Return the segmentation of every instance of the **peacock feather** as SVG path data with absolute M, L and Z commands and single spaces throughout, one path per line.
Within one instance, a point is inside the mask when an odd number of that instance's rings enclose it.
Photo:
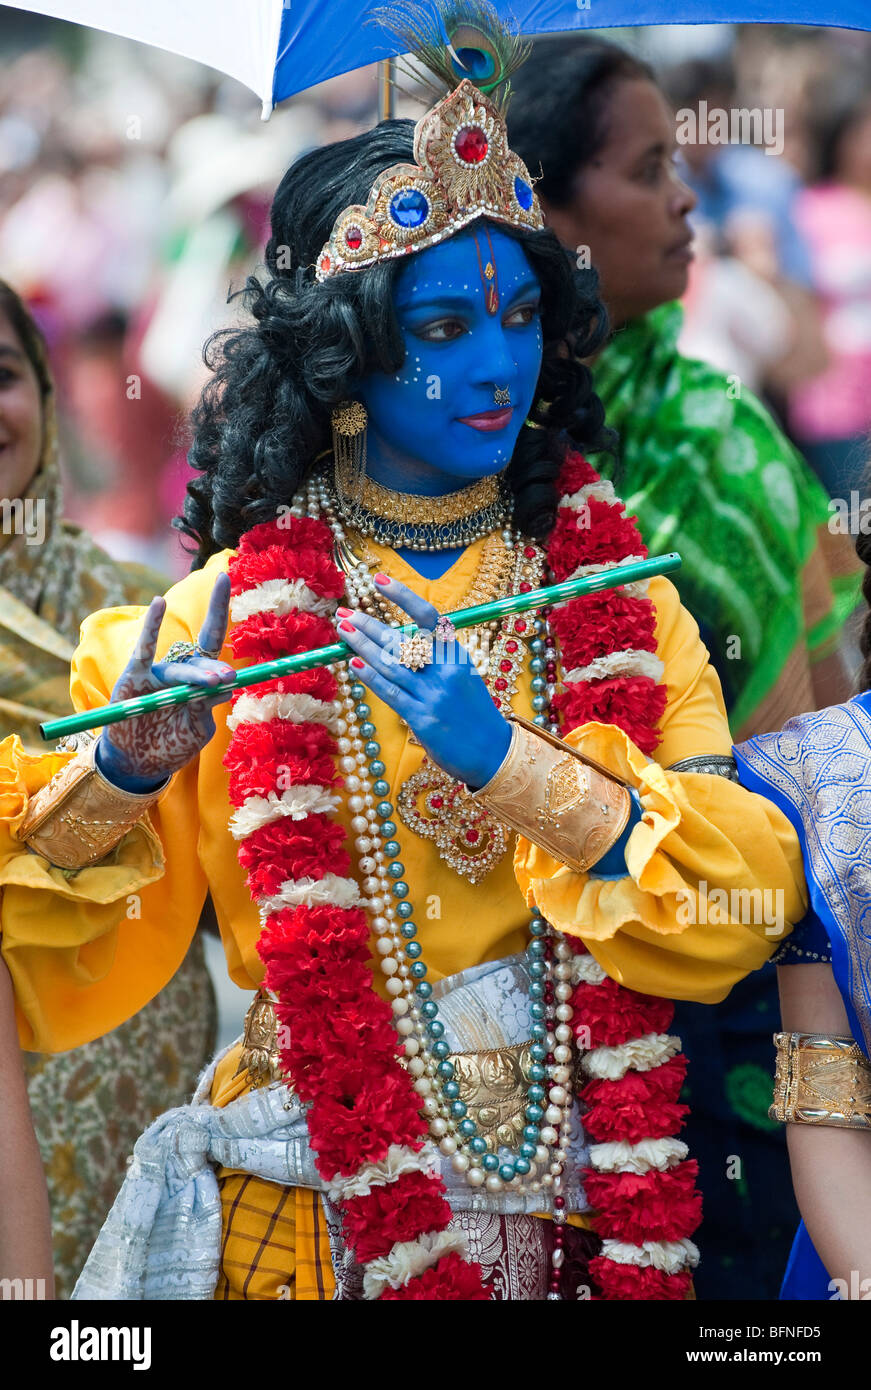
M 371 19 L 403 40 L 406 50 L 444 87 L 452 91 L 464 78 L 493 98 L 504 113 L 510 96 L 510 78 L 527 58 L 532 45 L 510 31 L 489 0 L 431 0 L 423 4 L 408 0 L 397 1 L 373 12 Z M 436 99 L 445 93 L 435 88 L 432 93 Z M 412 73 L 419 80 L 420 73 Z

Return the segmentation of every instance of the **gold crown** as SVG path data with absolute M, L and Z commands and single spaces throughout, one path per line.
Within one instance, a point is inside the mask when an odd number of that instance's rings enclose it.
M 508 147 L 506 122 L 497 105 L 465 78 L 451 93 L 429 110 L 415 126 L 413 153 L 416 163 L 395 165 L 381 173 L 373 186 L 366 205 L 351 205 L 340 214 L 317 262 L 316 277 L 321 282 L 336 274 L 358 269 L 430 247 L 482 217 L 506 224 L 540 230 L 544 224 L 540 208 L 526 165 Z

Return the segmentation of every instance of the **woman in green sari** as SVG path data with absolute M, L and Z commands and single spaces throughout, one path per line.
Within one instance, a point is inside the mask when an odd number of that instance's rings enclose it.
M 68 670 L 82 620 L 98 608 L 147 602 L 164 584 L 142 566 L 116 563 L 78 527 L 63 520 L 53 384 L 42 334 L 14 290 L 0 280 L 0 565 L 0 738 L 17 733 L 27 751 L 44 753 L 38 722 L 71 712 Z M 215 999 L 198 936 L 180 970 L 157 998 L 113 1033 L 66 1054 L 24 1057 L 31 1111 L 49 1189 L 57 1295 L 68 1296 L 126 1172 L 126 1158 L 143 1128 L 168 1107 L 186 1101 L 214 1048 Z
M 674 119 L 648 67 L 614 44 L 582 38 L 571 45 L 543 45 L 516 78 L 510 135 L 520 153 L 543 167 L 537 187 L 548 221 L 564 243 L 597 267 L 615 334 L 594 364 L 595 386 L 619 440 L 616 466 L 627 507 L 637 514 L 648 547 L 680 550 L 684 563 L 676 581 L 683 601 L 696 618 L 722 681 L 733 732 L 738 738 L 779 725 L 793 712 L 839 701 L 850 693 L 836 651 L 845 618 L 859 603 L 857 563 L 849 537 L 830 533 L 828 499 L 814 475 L 758 400 L 736 378 L 679 354 L 682 309 L 676 301 L 685 291 L 692 254 L 689 216 L 696 199 L 674 170 Z
M 615 334 L 593 364 L 595 386 L 618 440 L 613 458 L 596 458 L 597 469 L 612 476 L 652 551 L 678 549 L 684 560 L 675 580 L 683 602 L 696 619 L 722 683 L 735 739 L 782 725 L 792 713 L 839 703 L 851 693 L 839 649 L 843 625 L 858 601 L 858 566 L 849 537 L 830 533 L 827 495 L 761 403 L 736 378 L 680 354 L 678 341 L 692 250 L 689 217 L 696 199 L 674 170 L 675 121 L 650 68 L 620 47 L 586 36 L 570 43 L 542 43 L 515 79 L 510 122 L 511 146 L 529 163 L 548 223 L 580 261 L 596 267 Z M 700 1298 L 776 1298 L 797 1218 L 783 1137 L 768 1116 L 773 1031 L 780 1020 L 772 972 L 756 972 L 717 1007 L 681 1004 L 675 1020 L 689 1058 L 692 1117 L 687 1138 L 698 1157 L 706 1200 L 696 1287 Z

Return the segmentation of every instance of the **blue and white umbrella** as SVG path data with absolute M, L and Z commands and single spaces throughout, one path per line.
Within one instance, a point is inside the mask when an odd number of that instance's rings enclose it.
M 265 117 L 279 101 L 329 78 L 399 53 L 401 43 L 385 31 L 365 22 L 369 14 L 382 6 L 385 0 L 35 0 L 4 0 L 5 4 L 135 39 L 201 62 L 241 81 L 261 98 Z M 496 9 L 520 32 L 529 35 L 548 32 L 575 32 L 590 28 L 689 23 L 749 22 L 798 24 L 871 29 L 871 4 L 864 0 L 786 0 L 665 0 L 497 0 Z

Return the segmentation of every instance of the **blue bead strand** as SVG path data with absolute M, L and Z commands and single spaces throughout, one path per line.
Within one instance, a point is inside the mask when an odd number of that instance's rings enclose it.
M 364 685 L 353 681 L 347 689 L 353 702 L 374 795 L 378 798 L 375 808 L 387 863 L 385 873 L 394 902 L 390 910 L 398 920 L 398 931 L 405 944 L 406 978 L 411 977 L 415 1004 L 412 1015 L 418 1014 L 421 1045 L 436 1064 L 434 1080 L 442 1101 L 441 1114 L 450 1116 L 460 1143 L 490 1177 L 496 1175 L 506 1185 L 529 1174 L 539 1153 L 547 1098 L 548 1023 L 545 988 L 549 975 L 549 928 L 537 909 L 533 909 L 527 958 L 530 986 L 531 1039 L 525 1106 L 526 1124 L 516 1153 L 505 1159 L 491 1152 L 463 1103 L 436 1001 L 432 999 L 432 985 L 424 978 L 427 972 L 417 935 L 401 851 L 384 763 Z M 536 617 L 533 622 L 534 637 L 529 641 L 532 702 L 536 723 L 546 723 L 549 700 L 545 675 L 547 650 L 544 622 Z M 442 1120 L 436 1134 L 449 1135 Z

